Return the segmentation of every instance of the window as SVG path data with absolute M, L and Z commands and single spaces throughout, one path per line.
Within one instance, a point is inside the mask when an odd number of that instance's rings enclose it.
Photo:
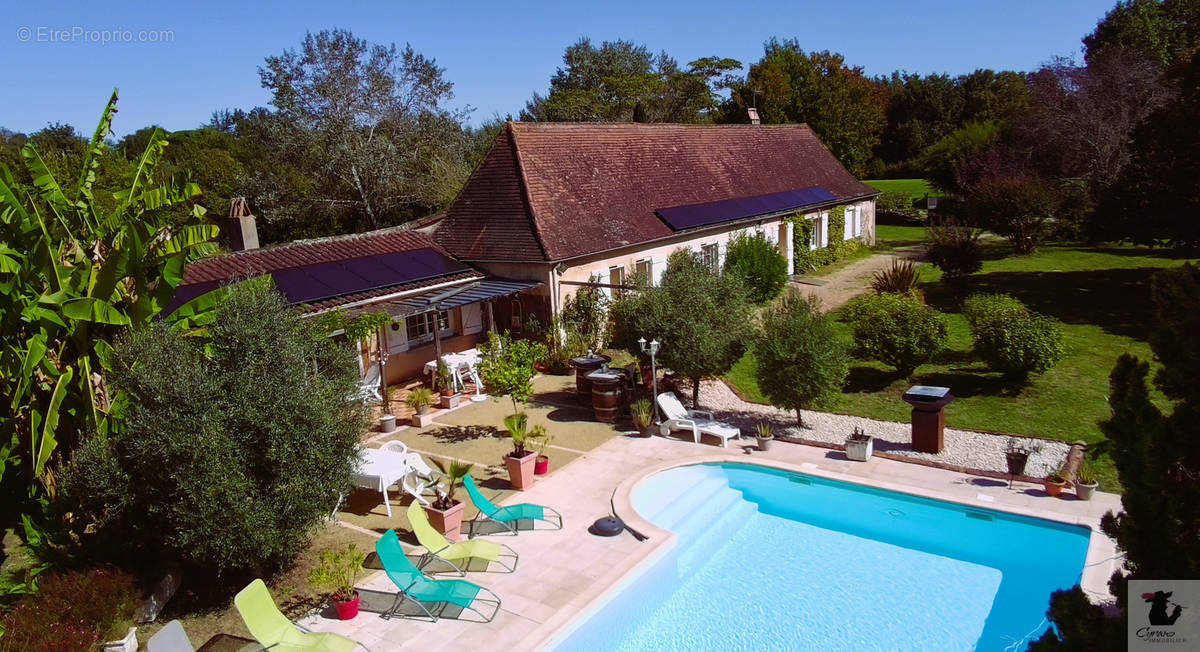
M 651 259 L 642 259 L 635 262 L 635 271 L 639 276 L 643 278 L 645 283 L 652 286 L 654 282 L 653 271 L 653 264 Z
M 714 243 L 701 246 L 701 257 L 704 264 L 714 273 L 719 273 L 720 269 L 719 250 L 718 244 Z
M 860 206 L 847 206 L 845 210 L 845 232 L 844 239 L 850 239 L 862 235 L 862 211 Z
M 611 287 L 611 295 L 614 300 L 620 298 L 622 290 L 620 286 L 624 285 L 625 269 L 623 266 L 615 266 L 609 268 L 609 284 L 615 287 Z
M 811 227 L 809 235 L 809 250 L 817 250 L 820 246 L 820 225 L 821 219 L 819 215 L 808 219 L 811 223 Z
M 433 329 L 434 320 L 433 313 L 426 313 L 421 315 L 405 318 L 408 342 L 433 339 L 434 334 Z M 449 315 L 447 311 L 439 311 L 437 315 L 437 326 L 439 331 L 445 331 L 449 329 Z

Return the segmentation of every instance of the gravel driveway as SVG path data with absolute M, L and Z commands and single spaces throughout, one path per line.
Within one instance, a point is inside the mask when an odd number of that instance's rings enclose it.
M 822 309 L 828 311 L 836 309 L 855 297 L 867 291 L 875 273 L 890 266 L 893 259 L 898 258 L 917 260 L 922 256 L 922 248 L 909 246 L 884 253 L 878 253 L 853 263 L 842 269 L 825 276 L 811 278 L 812 283 L 796 280 L 790 282 L 791 287 L 795 287 L 804 294 L 817 296 L 821 302 Z

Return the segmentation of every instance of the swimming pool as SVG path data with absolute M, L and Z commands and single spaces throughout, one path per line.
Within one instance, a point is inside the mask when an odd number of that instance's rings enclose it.
M 1091 534 L 1087 528 L 940 501 L 749 464 L 706 464 L 675 468 L 649 477 L 637 487 L 632 500 L 641 516 L 678 535 L 673 545 L 550 647 L 560 651 L 589 650 L 1001 650 L 1045 628 L 1044 616 L 1050 591 L 1078 583 Z

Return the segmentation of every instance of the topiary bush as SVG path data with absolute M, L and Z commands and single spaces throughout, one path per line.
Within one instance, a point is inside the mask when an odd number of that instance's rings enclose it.
M 852 327 L 857 355 L 878 360 L 895 368 L 905 376 L 909 376 L 921 365 L 932 359 L 946 344 L 948 330 L 943 315 L 913 297 L 892 293 L 860 296 L 843 307 L 842 317 Z
M 736 237 L 729 243 L 723 273 L 740 277 L 746 285 L 750 300 L 756 304 L 764 304 L 776 298 L 782 293 L 788 278 L 787 260 L 769 240 L 761 233 Z
M 1011 378 L 1024 379 L 1031 373 L 1042 373 L 1053 367 L 1064 354 L 1063 334 L 1059 321 L 1031 311 L 1015 298 L 1005 294 L 976 294 L 964 301 L 963 314 L 969 325 L 976 354 L 992 368 Z
M 140 597 L 140 592 L 133 577 L 116 569 L 98 568 L 85 571 L 59 573 L 43 577 L 39 582 L 39 591 L 22 600 L 0 620 L 0 650 L 40 652 L 83 652 L 98 649 L 104 642 L 124 637 L 129 628 Z

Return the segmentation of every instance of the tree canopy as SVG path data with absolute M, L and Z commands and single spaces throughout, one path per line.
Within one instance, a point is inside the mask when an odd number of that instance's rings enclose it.
M 776 302 L 764 310 L 754 340 L 756 380 L 771 404 L 784 409 L 795 409 L 799 425 L 803 425 L 802 409 L 832 404 L 839 397 L 849 369 L 849 357 L 831 316 L 821 312 L 818 300 L 812 296 L 805 296 L 791 288 Z

